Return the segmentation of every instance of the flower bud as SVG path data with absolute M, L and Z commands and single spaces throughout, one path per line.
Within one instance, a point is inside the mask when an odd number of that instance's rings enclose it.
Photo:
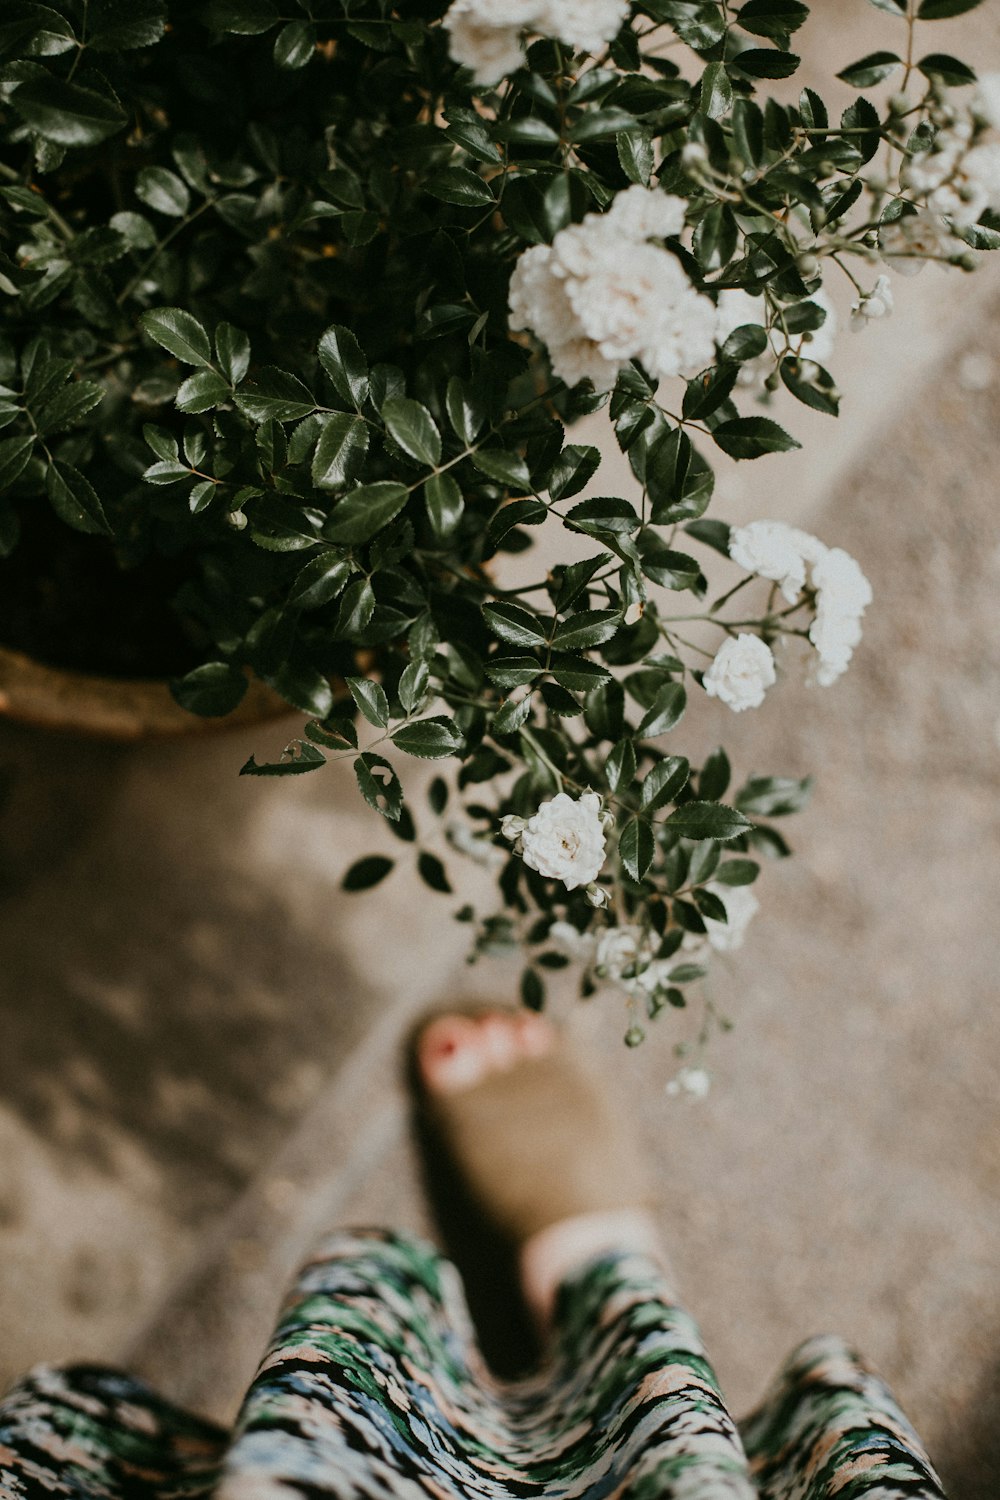
M 765 388 L 770 392 L 776 392 L 780 387 L 780 374 L 776 371 L 772 371 L 766 378 L 764 382 Z
M 645 1039 L 645 1033 L 643 1029 L 636 1025 L 632 1025 L 626 1032 L 624 1039 L 626 1046 L 633 1048 L 641 1044 Z
M 819 274 L 820 262 L 816 255 L 811 252 L 803 252 L 797 259 L 797 269 L 804 280 L 811 280 Z
M 586 888 L 585 892 L 587 900 L 591 906 L 599 909 L 604 908 L 609 904 L 609 894 L 604 888 L 599 886 L 595 883 L 591 883 Z

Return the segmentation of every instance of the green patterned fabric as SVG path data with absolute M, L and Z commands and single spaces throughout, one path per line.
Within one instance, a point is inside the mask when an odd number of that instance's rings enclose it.
M 659 1268 L 643 1257 L 621 1254 L 594 1261 L 560 1289 L 554 1345 L 546 1365 L 524 1381 L 503 1383 L 488 1371 L 477 1348 L 457 1271 L 438 1251 L 411 1238 L 371 1232 L 335 1234 L 300 1272 L 232 1434 L 185 1414 L 122 1373 L 89 1367 L 37 1369 L 0 1403 L 0 1500 L 63 1497 L 250 1500 L 506 1500 L 510 1497 L 599 1500 L 933 1500 L 943 1494 L 919 1442 L 885 1385 L 835 1338 L 815 1338 L 793 1353 L 758 1410 L 738 1427 L 730 1417 L 693 1320 L 674 1300 Z

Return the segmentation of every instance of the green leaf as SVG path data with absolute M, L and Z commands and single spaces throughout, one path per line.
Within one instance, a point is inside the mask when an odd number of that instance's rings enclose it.
M 393 735 L 393 743 L 408 754 L 425 759 L 439 759 L 458 754 L 464 746 L 464 738 L 454 721 L 446 716 L 435 716 L 401 726 Z
M 497 686 L 506 690 L 533 682 L 542 672 L 541 663 L 533 656 L 502 656 L 498 655 L 488 659 L 485 669 L 487 677 Z
M 588 445 L 569 445 L 564 448 L 547 476 L 546 486 L 552 500 L 557 502 L 570 497 L 584 488 L 599 466 L 601 459 L 599 448 Z
M 699 795 L 702 800 L 715 801 L 722 797 L 728 788 L 731 777 L 731 769 L 728 757 L 724 749 L 720 747 L 708 756 L 700 772 L 698 785 Z
M 681 591 L 694 588 L 701 576 L 701 571 L 696 559 L 686 554 L 668 549 L 648 548 L 643 549 L 641 565 L 643 574 L 654 582 L 669 589 Z
M 902 59 L 894 53 L 885 51 L 876 51 L 843 69 L 836 76 L 853 87 L 864 88 L 875 85 L 888 77 L 902 65 Z
M 207 332 L 193 315 L 181 308 L 175 307 L 166 307 L 145 311 L 139 318 L 140 325 L 149 337 L 185 363 L 206 366 L 211 366 L 211 347 Z
M 274 42 L 273 56 L 276 67 L 287 70 L 297 70 L 306 66 L 313 56 L 315 51 L 316 39 L 314 30 L 306 21 L 292 21 L 285 25 L 278 34 Z
M 670 682 L 660 689 L 648 711 L 638 726 L 637 734 L 650 740 L 670 731 L 680 720 L 686 708 L 686 693 L 682 683 Z
M 183 677 L 171 681 L 169 685 L 172 697 L 183 708 L 202 717 L 223 717 L 234 711 L 244 697 L 247 687 L 247 679 L 243 672 L 229 662 L 211 661 L 197 667 Z
M 98 496 L 88 479 L 72 466 L 57 460 L 50 465 L 46 472 L 46 492 L 56 514 L 68 525 L 81 532 L 109 536 L 113 534 Z
M 330 712 L 333 704 L 332 691 L 328 680 L 322 673 L 308 666 L 294 666 L 286 662 L 275 674 L 267 679 L 271 686 L 290 704 L 301 712 L 323 720 Z
M 555 654 L 552 659 L 550 670 L 553 677 L 560 685 L 570 690 L 587 692 L 609 679 L 611 675 L 606 667 L 586 657 Z
M 686 838 L 697 840 L 710 839 L 727 842 L 745 832 L 753 826 L 741 812 L 717 802 L 691 801 L 676 809 L 665 821 L 665 827 Z
M 325 418 L 313 458 L 311 472 L 313 483 L 320 489 L 336 489 L 342 487 L 357 476 L 368 450 L 369 436 L 367 422 L 358 415 L 339 412 Z
M 464 500 L 457 482 L 451 473 L 440 473 L 431 476 L 423 485 L 423 494 L 429 522 L 436 541 L 442 544 L 450 540 L 457 529 L 464 512 Z
M 287 776 L 301 774 L 313 771 L 326 764 L 326 758 L 316 746 L 298 738 L 285 747 L 281 761 L 272 763 L 257 763 L 253 754 L 240 770 L 240 775 L 266 776 Z
M 759 816 L 782 816 L 800 811 L 807 803 L 811 795 L 813 782 L 811 777 L 797 778 L 780 776 L 751 778 L 738 793 L 735 804 L 741 811 Z
M 230 387 L 224 379 L 213 370 L 198 370 L 184 381 L 178 391 L 175 400 L 179 410 L 190 413 L 199 413 L 215 407 L 226 401 L 231 395 Z
M 680 756 L 670 756 L 654 765 L 643 780 L 640 799 L 642 808 L 650 813 L 674 801 L 689 779 L 690 767 L 687 759 Z
M 436 856 L 425 850 L 421 850 L 418 855 L 417 862 L 417 869 L 421 879 L 432 889 L 440 893 L 451 894 L 453 889 L 449 882 L 445 868 L 441 860 Z
M 642 880 L 652 863 L 655 852 L 655 842 L 652 830 L 645 820 L 636 818 L 626 824 L 619 837 L 619 851 L 626 873 L 634 880 Z
M 342 881 L 342 889 L 353 892 L 370 889 L 381 882 L 394 869 L 394 861 L 384 856 L 368 856 L 357 861 L 350 866 Z
M 532 695 L 528 694 L 518 701 L 508 699 L 494 715 L 490 732 L 495 736 L 503 736 L 514 733 L 527 719 L 531 711 L 532 703 Z
M 17 87 L 11 97 L 13 106 L 30 127 L 45 139 L 64 146 L 91 146 L 99 143 L 121 130 L 127 122 L 127 116 L 120 103 L 110 92 L 99 92 L 47 73 L 33 76 Z
M 915 66 L 929 79 L 937 79 L 951 87 L 959 87 L 975 82 L 977 75 L 972 68 L 960 60 L 946 54 L 937 53 L 925 55 Z
M 487 529 L 489 536 L 496 546 L 500 545 L 504 538 L 517 527 L 542 524 L 547 518 L 549 513 L 544 503 L 533 497 L 521 499 L 504 501 L 489 522 Z
M 748 885 L 755 881 L 759 873 L 759 865 L 754 861 L 746 859 L 732 859 L 723 863 L 715 872 L 713 878 L 716 883 L 731 887 Z
M 518 454 L 499 449 L 475 451 L 471 456 L 471 461 L 477 469 L 498 483 L 507 487 L 523 491 L 531 491 L 533 487 L 525 462 Z
M 731 66 L 755 78 L 779 79 L 791 76 L 798 68 L 801 58 L 794 53 L 767 49 L 749 49 L 739 53 L 732 59 Z
M 728 115 L 732 107 L 734 94 L 731 81 L 724 62 L 713 62 L 708 64 L 702 77 L 700 88 L 700 111 L 711 119 L 720 120 Z
M 726 340 L 721 349 L 721 356 L 724 360 L 741 363 L 759 357 L 768 346 L 767 332 L 763 326 L 756 324 L 745 324 L 735 329 Z
M 487 625 L 492 632 L 501 639 L 519 646 L 535 646 L 546 640 L 546 627 L 539 617 L 516 605 L 507 603 L 485 604 L 482 613 Z
M 645 186 L 649 184 L 654 164 L 654 155 L 651 134 L 645 127 L 637 126 L 629 130 L 620 132 L 616 138 L 616 146 L 619 162 L 624 173 L 630 182 Z
M 441 439 L 432 417 L 425 407 L 418 401 L 402 397 L 386 399 L 380 412 L 392 437 L 407 454 L 419 462 L 435 467 L 441 459 Z
M 382 481 L 359 487 L 341 499 L 323 527 L 323 534 L 328 540 L 348 545 L 356 545 L 367 541 L 397 516 L 407 501 L 408 491 L 404 485 L 389 481 Z
M 233 387 L 240 384 L 248 371 L 251 351 L 249 338 L 245 332 L 226 322 L 222 322 L 216 327 L 215 342 L 218 361 L 227 379 Z
M 272 420 L 281 423 L 299 420 L 315 411 L 316 403 L 310 392 L 296 377 L 285 371 L 274 367 L 266 367 L 260 371 L 256 379 L 247 383 L 235 396 L 235 404 L 252 423 L 259 424 Z
M 148 207 L 167 216 L 183 217 L 190 207 L 190 193 L 184 181 L 175 173 L 164 167 L 152 166 L 141 169 L 136 178 L 135 193 Z
M 754 459 L 769 453 L 788 451 L 800 448 L 801 444 L 793 438 L 778 424 L 770 419 L 756 416 L 733 419 L 722 423 L 713 430 L 712 435 L 718 446 L 731 457 L 738 460 Z
M 381 685 L 367 678 L 347 677 L 346 683 L 356 704 L 365 718 L 376 727 L 385 728 L 389 721 L 389 706 L 385 692 Z
M 531 967 L 526 967 L 522 972 L 520 983 L 520 995 L 522 1003 L 528 1010 L 537 1013 L 544 1009 L 545 999 L 545 985 L 537 970 Z
M 87 35 L 87 47 L 98 52 L 120 52 L 151 46 L 160 40 L 165 30 L 166 18 L 165 9 L 160 0 L 121 0 L 116 4 L 104 4 L 93 11 L 94 21 Z
M 800 359 L 793 356 L 787 356 L 781 361 L 780 374 L 783 383 L 795 398 L 812 409 L 834 416 L 839 414 L 839 394 L 829 372 L 806 358 Z
M 446 404 L 449 420 L 457 436 L 469 445 L 475 442 L 486 420 L 487 412 L 477 392 L 457 376 L 453 376 L 449 379 L 446 391 Z
M 155 463 L 145 470 L 142 477 L 147 482 L 159 485 L 170 485 L 194 477 L 190 469 L 186 464 L 179 461 L 166 460 Z
M 609 790 L 613 794 L 623 791 L 627 791 L 636 775 L 637 763 L 635 748 L 631 739 L 625 738 L 618 741 L 608 756 L 605 763 L 605 774 Z
M 798 0 L 748 0 L 736 13 L 736 21 L 744 31 L 776 40 L 784 44 L 784 39 L 802 25 L 809 15 L 809 8 Z
M 685 419 L 703 420 L 714 412 L 727 400 L 733 389 L 738 373 L 738 364 L 726 362 L 703 372 L 687 383 L 683 400 L 682 413 Z
M 565 516 L 565 525 L 590 535 L 613 534 L 630 534 L 638 530 L 641 524 L 640 518 L 631 504 L 622 498 L 612 497 L 594 497 L 578 503 Z
M 318 347 L 318 356 L 321 364 L 341 399 L 360 409 L 369 395 L 369 381 L 368 364 L 354 335 L 347 329 L 339 325 L 333 325 L 324 332 Z
M 35 436 L 29 434 L 0 441 L 0 491 L 6 490 L 17 478 L 26 466 L 30 458 Z
M 427 693 L 429 682 L 429 670 L 426 662 L 419 660 L 412 660 L 401 673 L 398 688 L 400 701 L 406 713 L 410 714 L 418 708 Z
M 348 584 L 341 599 L 337 621 L 334 630 L 335 638 L 351 641 L 355 639 L 367 628 L 375 609 L 375 598 L 371 583 L 366 576 L 354 580 Z
M 389 761 L 372 752 L 364 752 L 353 764 L 359 788 L 366 802 L 390 822 L 398 822 L 403 804 L 403 793 L 397 774 Z
M 572 651 L 587 649 L 610 640 L 617 632 L 621 624 L 621 616 L 618 610 L 608 609 L 604 610 L 583 610 L 560 621 L 555 630 L 553 645 L 557 650 Z
M 435 174 L 424 183 L 426 191 L 432 196 L 447 203 L 462 207 L 477 207 L 492 206 L 495 201 L 493 193 L 487 183 L 471 169 L 462 167 L 449 167 Z
M 238 34 L 255 35 L 265 32 L 278 22 L 279 12 L 271 0 L 210 0 L 204 18 L 207 25 L 217 30 Z
M 922 0 L 917 10 L 917 19 L 924 20 L 944 19 L 963 14 L 976 8 L 981 4 L 983 0 Z

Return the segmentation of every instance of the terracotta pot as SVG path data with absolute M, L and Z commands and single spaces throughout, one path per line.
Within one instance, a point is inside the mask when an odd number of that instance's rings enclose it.
M 245 698 L 234 712 L 222 718 L 204 718 L 187 712 L 174 701 L 165 681 L 108 678 L 44 666 L 22 653 L 0 646 L 0 715 L 32 727 L 114 741 L 129 741 L 176 736 L 199 736 L 275 718 L 295 712 L 277 693 L 255 678 L 250 680 Z

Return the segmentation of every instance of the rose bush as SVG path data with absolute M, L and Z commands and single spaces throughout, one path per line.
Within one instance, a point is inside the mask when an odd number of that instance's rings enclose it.
M 692 767 L 678 731 L 691 698 L 712 693 L 736 712 L 757 710 L 797 642 L 818 685 L 833 683 L 856 650 L 871 592 L 860 566 L 839 548 L 779 522 L 712 516 L 712 451 L 749 462 L 799 446 L 766 409 L 774 390 L 835 418 L 834 318 L 824 278 L 850 279 L 857 327 L 892 313 L 892 276 L 933 262 L 965 269 L 1000 242 L 1000 82 L 933 48 L 934 20 L 974 9 L 977 0 L 871 0 L 885 16 L 886 47 L 838 72 L 859 96 L 836 120 L 813 87 L 786 104 L 758 93 L 799 66 L 791 45 L 809 7 L 788 0 L 468 0 L 392 5 L 386 0 L 208 0 L 13 0 L 0 15 L 0 285 L 8 312 L 0 354 L 0 594 L 62 547 L 43 506 L 102 559 L 142 579 L 151 559 L 169 563 L 170 602 L 187 654 L 172 691 L 192 713 L 225 716 L 256 673 L 307 719 L 279 761 L 246 764 L 246 775 L 291 777 L 349 758 L 363 798 L 387 820 L 433 890 L 449 893 L 455 875 L 429 846 L 428 819 L 438 819 L 454 854 L 498 866 L 500 909 L 473 913 L 476 951 L 522 947 L 524 1001 L 543 1004 L 545 970 L 579 961 L 585 988 L 609 978 L 625 997 L 629 1041 L 665 1007 L 682 1006 L 714 951 L 736 945 L 756 907 L 757 856 L 788 853 L 771 821 L 802 806 L 809 783 L 775 775 L 734 784 L 725 750 Z M 571 440 L 574 420 L 601 409 L 637 480 L 636 500 L 601 492 L 598 448 Z M 575 544 L 543 576 L 513 583 L 502 563 L 556 528 Z M 428 815 L 413 816 L 399 777 L 404 757 L 456 761 L 456 777 L 431 781 Z M 394 861 L 373 855 L 348 872 L 349 890 L 377 884 Z M 710 599 L 703 548 L 727 558 L 733 581 Z M 703 1069 L 690 1066 L 679 1088 L 703 1091 Z

